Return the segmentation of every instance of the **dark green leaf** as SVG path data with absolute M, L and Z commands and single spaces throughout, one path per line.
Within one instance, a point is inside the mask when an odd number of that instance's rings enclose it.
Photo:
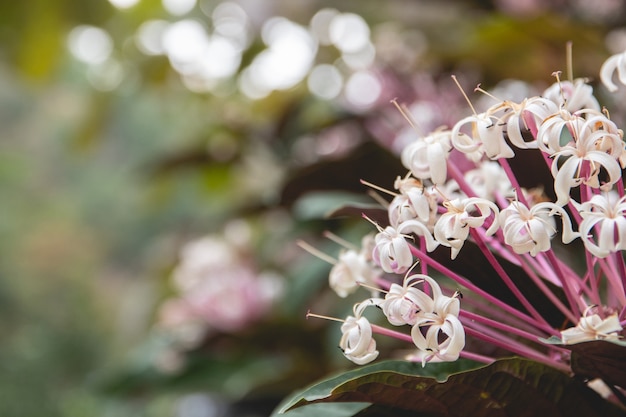
M 571 362 L 573 371 L 578 375 L 589 378 L 600 378 L 610 385 L 615 385 L 626 388 L 626 343 L 622 342 L 604 341 L 590 341 L 567 346 L 572 352 Z
M 337 212 L 336 208 L 348 201 L 355 202 L 357 207 L 361 206 L 365 207 L 362 203 L 370 199 L 364 194 L 359 194 L 344 192 L 322 191 L 324 192 L 310 192 L 303 195 L 294 203 L 293 212 L 296 218 L 304 220 L 314 219 L 318 219 L 326 217 L 332 217 Z M 345 213 L 344 215 L 349 214 L 360 219 L 362 211 L 357 213 Z M 382 209 L 378 206 L 378 210 Z
M 422 367 L 421 364 L 405 361 L 384 361 L 367 366 L 360 367 L 350 371 L 341 374 L 314 385 L 299 393 L 296 393 L 290 400 L 286 400 L 280 409 L 285 411 L 291 408 L 301 399 L 308 401 L 313 401 L 330 396 L 333 390 L 338 386 L 352 379 L 368 375 L 372 373 L 386 371 L 396 372 L 402 374 L 427 376 L 443 382 L 451 373 L 476 368 L 478 365 L 474 362 L 461 360 L 453 363 L 433 363 L 428 365 L 428 367 Z
M 314 416 L 335 417 L 345 417 L 360 416 L 362 410 L 369 408 L 369 404 L 365 403 L 317 403 L 289 411 L 289 417 L 310 417 Z M 271 417 L 277 417 L 283 414 L 279 411 L 280 407 L 273 412 Z
M 577 376 L 590 379 L 600 378 L 610 385 L 616 385 L 622 387 L 626 387 L 626 342 L 617 340 L 600 340 L 584 342 L 570 345 L 563 345 L 560 338 L 554 337 L 541 340 L 545 343 L 559 345 L 571 351 L 572 352 L 571 361 L 572 369 Z
M 350 372 L 317 385 L 296 396 L 281 410 L 285 411 L 313 403 L 326 402 L 362 402 L 409 411 L 427 416 L 475 416 L 479 417 L 516 416 L 586 416 L 622 416 L 624 411 L 609 403 L 584 384 L 557 370 L 535 362 L 521 359 L 504 359 L 482 368 L 451 375 L 445 383 L 434 379 L 430 363 L 423 369 L 392 363 L 387 365 L 387 369 L 365 368 L 360 371 Z M 395 367 L 399 369 L 388 370 Z
M 326 214 L 328 218 L 346 217 L 360 217 L 365 214 L 370 219 L 374 221 L 382 227 L 386 227 L 389 223 L 388 215 L 388 211 L 379 205 L 366 204 L 345 204 L 338 207 L 334 210 Z
M 391 187 L 397 175 L 403 175 L 406 171 L 397 157 L 374 142 L 364 142 L 348 154 L 336 159 L 326 160 L 303 168 L 291 174 L 288 182 L 282 190 L 281 203 L 286 206 L 290 206 L 303 195 L 312 191 L 343 191 L 359 193 L 365 193 L 366 187 L 359 181 L 363 179 L 382 187 Z

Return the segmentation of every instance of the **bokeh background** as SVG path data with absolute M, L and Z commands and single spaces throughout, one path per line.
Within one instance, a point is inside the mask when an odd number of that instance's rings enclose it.
M 595 79 L 603 59 L 626 48 L 626 6 L 620 0 L 501 0 L 487 1 L 417 0 L 349 0 L 338 2 L 315 0 L 35 0 L 0 3 L 0 416 L 178 416 L 182 417 L 265 416 L 288 393 L 332 372 L 350 367 L 337 348 L 338 326 L 304 318 L 308 309 L 341 317 L 351 308 L 327 289 L 328 264 L 308 254 L 295 244 L 301 238 L 335 258 L 341 246 L 321 236 L 328 229 L 353 242 L 371 226 L 351 216 L 328 219 L 327 214 L 344 203 L 370 204 L 359 178 L 390 188 L 402 169 L 397 158 L 407 123 L 389 101 L 407 104 L 422 130 L 430 131 L 471 111 L 449 77 L 455 73 L 477 105 L 490 98 L 472 92 L 476 85 L 516 98 L 536 92 L 553 82 L 553 71 L 566 71 L 565 44 L 573 41 L 573 76 Z M 619 101 L 613 111 L 623 114 Z

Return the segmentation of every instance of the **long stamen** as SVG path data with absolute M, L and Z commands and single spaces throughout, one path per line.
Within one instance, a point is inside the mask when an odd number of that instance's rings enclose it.
M 360 181 L 362 184 L 367 186 L 371 188 L 387 194 L 393 196 L 398 196 L 398 193 L 393 192 L 384 188 L 369 182 L 365 180 L 361 179 Z
M 379 232 L 383 232 L 384 230 L 378 223 L 363 213 L 362 216 L 365 219 L 369 222 L 376 227 Z
M 353 244 L 352 243 L 329 231 L 324 231 L 323 233 L 324 237 L 325 237 L 347 249 L 351 249 L 357 251 L 358 251 L 358 248 Z
M 367 195 L 377 202 L 380 205 L 386 209 L 388 209 L 390 205 L 390 203 L 386 200 L 379 194 L 372 190 L 367 190 Z
M 556 71 L 551 74 L 556 78 L 556 79 L 559 86 L 562 102 L 561 107 L 564 107 L 566 103 L 566 100 L 560 79 L 561 71 Z
M 388 291 L 380 288 L 369 285 L 360 281 L 355 282 L 360 286 L 377 292 L 388 293 Z
M 574 79 L 573 74 L 573 56 L 572 52 L 573 46 L 573 42 L 569 40 L 566 44 L 566 61 L 567 75 L 569 82 L 573 82 Z
M 404 105 L 400 105 L 395 98 L 390 101 L 397 109 L 413 129 L 422 137 L 424 133 L 423 130 L 418 127 L 417 123 L 410 113 L 409 109 Z
M 469 98 L 461 86 L 455 75 L 451 75 L 451 77 L 461 92 L 463 96 L 469 105 L 474 115 L 477 115 L 477 113 Z
M 338 322 L 345 323 L 345 320 L 329 316 L 321 315 L 309 312 L 311 310 L 307 311 L 306 316 L 307 319 L 311 317 L 321 319 Z
M 304 241 L 298 240 L 296 243 L 297 245 L 311 254 L 328 263 L 332 265 L 337 264 L 338 260 L 325 253 L 321 251 Z
M 474 92 L 480 92 L 493 99 L 499 102 L 500 102 L 504 101 L 496 97 L 491 93 L 481 88 L 481 84 L 479 84 L 475 87 Z

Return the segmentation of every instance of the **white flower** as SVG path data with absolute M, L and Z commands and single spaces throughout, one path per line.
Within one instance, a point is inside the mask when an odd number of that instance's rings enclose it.
M 470 227 L 474 228 L 481 227 L 493 211 L 495 216 L 492 224 L 487 231 L 488 236 L 495 233 L 498 227 L 497 215 L 499 211 L 497 206 L 493 203 L 485 199 L 474 197 L 473 198 L 457 199 L 445 202 L 444 206 L 449 210 L 438 219 L 434 231 L 434 236 L 437 241 L 444 246 L 451 247 L 451 258 L 455 259 L 469 235 L 469 231 Z
M 180 261 L 173 272 L 173 281 L 179 291 L 184 292 L 192 289 L 201 284 L 206 280 L 215 275 L 215 271 L 219 271 L 224 269 L 228 269 L 231 265 L 239 263 L 238 255 L 232 246 L 222 239 L 215 236 L 206 236 L 185 244 L 181 250 L 180 257 Z
M 278 276 L 270 274 L 261 274 L 245 265 L 231 265 L 229 269 L 213 271 L 211 275 L 205 276 L 203 281 L 185 291 L 182 296 L 196 316 L 199 317 L 212 327 L 227 332 L 240 330 L 258 319 L 269 310 L 280 293 L 280 281 Z
M 626 250 L 626 196 L 618 199 L 605 196 L 606 195 L 594 195 L 590 200 L 581 204 L 580 213 L 583 219 L 579 227 L 580 236 L 584 243 L 586 249 L 594 255 L 602 258 L 620 250 Z M 594 232 L 596 236 L 595 243 L 592 239 Z
M 421 351 L 426 353 L 422 358 L 422 365 L 434 358 L 443 361 L 455 361 L 459 356 L 465 345 L 465 334 L 463 326 L 458 318 L 460 307 L 459 299 L 455 297 L 448 297 L 443 295 L 439 286 L 433 279 L 427 276 L 423 276 L 424 280 L 428 282 L 432 292 L 434 303 L 432 312 L 423 312 L 413 326 L 411 332 L 411 336 L 416 347 Z M 423 332 L 424 326 L 428 329 Z
M 421 222 L 417 220 L 409 220 L 400 224 L 397 229 L 399 232 L 405 235 L 411 233 L 423 238 L 428 252 L 433 252 L 439 244 L 433 236 L 428 227 Z
M 217 236 L 209 236 L 187 243 L 181 251 L 181 260 L 173 272 L 173 279 L 181 301 L 185 306 L 191 318 L 202 321 L 205 325 L 226 332 L 237 331 L 249 325 L 269 311 L 282 292 L 282 278 L 275 274 L 259 271 L 227 241 Z
M 413 263 L 413 256 L 410 250 L 409 244 L 406 240 L 406 235 L 401 234 L 398 230 L 389 226 L 379 232 L 375 237 L 375 246 L 372 254 L 374 262 L 380 266 L 385 272 L 392 273 L 396 273 L 400 274 L 405 272 Z
M 537 134 L 537 144 L 539 149 L 549 155 L 551 155 L 561 150 L 564 146 L 574 143 L 576 139 L 583 131 L 583 126 L 589 128 L 589 125 L 584 126 L 586 121 L 585 116 L 589 113 L 599 114 L 595 111 L 587 110 L 571 113 L 565 109 L 561 109 L 556 112 L 545 119 L 539 127 Z
M 604 319 L 601 318 L 598 314 L 588 315 L 590 308 L 587 308 L 583 314 L 577 326 L 561 331 L 562 342 L 565 344 L 573 344 L 593 340 L 616 340 L 620 337 L 619 333 L 623 330 L 616 313 Z
M 552 101 L 560 107 L 572 112 L 584 109 L 592 109 L 598 111 L 601 109 L 599 104 L 593 93 L 593 87 L 589 85 L 585 79 L 579 78 L 573 82 L 567 81 L 559 81 L 553 84 L 543 92 L 543 97 Z
M 619 180 L 621 174 L 620 162 L 625 161 L 624 144 L 622 140 L 623 132 L 611 121 L 601 113 L 594 110 L 586 109 L 573 113 L 563 110 L 545 120 L 541 126 L 537 135 L 539 148 L 554 158 L 551 167 L 552 174 L 555 179 L 555 190 L 558 199 L 556 204 L 563 206 L 570 201 L 570 189 L 583 183 L 594 188 L 600 187 L 598 175 L 603 167 L 608 175 L 608 182 L 601 188 L 605 189 Z
M 594 188 L 600 188 L 604 190 L 616 183 L 621 177 L 621 169 L 617 158 L 609 152 L 597 149 L 599 141 L 604 140 L 612 134 L 602 131 L 590 132 L 585 129 L 585 135 L 579 137 L 574 146 L 565 146 L 555 153 L 551 168 L 551 172 L 555 180 L 554 186 L 557 197 L 556 204 L 562 206 L 570 201 L 570 189 L 583 183 Z M 607 182 L 600 187 L 598 176 L 602 167 L 608 175 Z M 588 162 L 588 169 L 586 173 L 582 170 L 585 166 Z M 611 145 L 611 149 L 616 148 Z
M 495 201 L 496 193 L 504 195 L 511 190 L 512 186 L 506 174 L 499 163 L 492 161 L 481 161 L 479 168 L 468 171 L 464 174 L 465 181 L 470 185 L 471 189 L 475 192 L 476 196 L 487 199 L 491 201 Z
M 429 312 L 433 311 L 434 306 L 434 302 L 431 297 L 421 290 L 413 286 L 424 281 L 424 275 L 416 274 L 405 279 L 403 285 L 392 284 L 384 299 L 379 305 L 382 309 L 384 314 L 392 325 L 399 326 L 407 324 L 412 325 L 416 323 L 419 314 L 424 311 Z
M 624 150 L 623 131 L 616 126 L 608 117 L 600 113 L 588 113 L 585 125 L 582 132 L 590 132 L 590 134 L 584 134 L 578 139 L 586 142 L 585 147 L 589 149 L 593 149 L 610 154 L 617 159 L 620 158 Z
M 329 275 L 329 286 L 336 292 L 338 296 L 344 298 L 353 293 L 360 287 L 359 282 L 372 287 L 375 283 L 375 279 L 377 272 L 372 265 L 366 258 L 363 252 L 359 252 L 351 249 L 340 252 L 338 261 L 332 268 Z
M 613 55 L 604 62 L 600 71 L 600 77 L 602 82 L 610 92 L 614 92 L 618 90 L 618 86 L 612 81 L 613 75 L 617 70 L 618 79 L 621 84 L 626 85 L 626 51 L 621 53 Z
M 362 316 L 363 311 L 368 304 L 367 302 L 363 302 L 354 306 L 354 316 L 349 316 L 341 326 L 342 336 L 340 340 L 339 345 L 346 357 L 353 362 L 359 365 L 364 365 L 376 359 L 379 353 L 376 349 L 376 343 L 372 336 L 373 336 L 372 328 L 370 323 L 366 318 Z
M 455 124 L 451 133 L 451 138 L 454 148 L 468 155 L 472 160 L 477 161 L 477 152 L 486 154 L 490 159 L 511 158 L 514 156 L 514 152 L 507 144 L 504 137 L 504 124 L 494 117 L 487 113 L 482 113 L 466 117 Z M 471 128 L 471 136 L 460 131 L 465 124 L 470 124 Z
M 520 104 L 509 101 L 503 101 L 502 103 L 492 106 L 487 112 L 491 114 L 500 114 L 500 124 L 506 123 L 506 130 L 507 136 L 512 144 L 521 149 L 537 149 L 537 143 L 536 139 L 526 140 L 523 134 L 527 131 L 536 131 L 543 121 L 551 115 L 559 111 L 557 105 L 548 99 L 541 97 L 534 97 L 523 100 Z
M 451 150 L 450 139 L 451 132 L 448 130 L 436 131 L 411 143 L 403 149 L 401 156 L 401 160 L 404 166 L 411 171 L 416 178 L 423 179 L 429 179 L 436 185 L 442 184 L 446 181 L 447 173 L 447 159 Z
M 429 227 L 433 226 L 436 218 L 437 210 L 437 203 L 435 194 L 431 193 L 422 186 L 415 185 L 410 187 L 403 186 L 398 189 L 402 192 L 392 200 L 388 209 L 390 224 L 395 227 L 406 221 L 416 219 L 423 223 Z
M 372 253 L 372 257 L 375 263 L 381 267 L 385 272 L 401 274 L 407 271 L 413 264 L 413 256 L 411 252 L 410 245 L 406 238 L 410 237 L 408 233 L 413 233 L 424 238 L 426 245 L 427 251 L 431 252 L 438 246 L 438 242 L 434 238 L 426 226 L 418 220 L 409 220 L 402 223 L 396 228 L 388 226 L 384 229 L 380 228 L 375 237 L 375 245 Z
M 553 216 L 558 213 L 562 218 L 563 230 L 562 239 L 563 243 L 568 243 L 578 236 L 572 229 L 569 217 L 563 208 L 552 203 L 546 202 L 536 204 L 530 209 L 518 201 L 513 201 L 509 206 L 501 211 L 499 217 L 504 235 L 505 243 L 511 246 L 517 254 L 529 253 L 534 257 L 540 252 L 545 252 L 551 248 L 550 238 L 556 233 L 555 223 Z
M 372 254 L 373 250 L 375 246 L 375 238 L 373 233 L 369 233 L 361 239 L 361 255 L 364 257 L 366 261 L 371 262 L 373 261 Z

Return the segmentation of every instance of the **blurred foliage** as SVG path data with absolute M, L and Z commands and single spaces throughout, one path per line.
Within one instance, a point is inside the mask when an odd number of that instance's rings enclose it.
M 323 228 L 340 229 L 348 237 L 363 225 L 344 219 L 328 222 L 319 217 L 338 201 L 331 195 L 310 197 L 308 191 L 362 191 L 358 178 L 388 184 L 394 179 L 385 177 L 397 159 L 378 145 L 365 127 L 373 116 L 385 120 L 385 112 L 353 113 L 333 103 L 312 98 L 302 85 L 254 102 L 235 92 L 225 97 L 189 92 L 164 57 L 144 57 L 131 42 L 132 33 L 145 19 L 168 18 L 159 1 L 142 1 L 130 10 L 118 11 L 105 0 L 36 0 L 28 2 L 2 2 L 0 10 L 0 245 L 0 416 L 171 416 L 181 393 L 222 388 L 225 377 L 234 378 L 226 394 L 237 397 L 233 384 L 248 381 L 250 392 L 271 397 L 267 410 L 286 393 L 342 366 L 333 329 L 302 322 L 309 303 L 331 311 L 322 289 L 329 268 L 319 260 L 293 258 L 283 272 L 290 280 L 286 301 L 275 315 L 245 335 L 218 335 L 191 353 L 186 373 L 171 376 L 156 372 L 150 351 L 162 341 L 149 339 L 159 301 L 170 291 L 167 280 L 182 244 L 189 238 L 218 230 L 229 219 L 239 217 L 257 219 L 273 209 L 294 214 L 286 229 L 256 243 L 261 263 L 275 266 L 278 251 L 293 251 L 294 238 L 318 234 Z M 495 12 L 487 2 L 391 1 L 384 8 L 379 1 L 342 1 L 341 10 L 360 14 L 373 25 L 390 22 L 423 31 L 431 45 L 419 63 L 395 74 L 399 88 L 390 93 L 411 95 L 410 74 L 413 70 L 465 71 L 490 84 L 507 77 L 550 80 L 550 72 L 563 67 L 565 41 L 574 41 L 576 75 L 589 75 L 606 55 L 602 38 L 610 28 L 557 14 L 518 20 Z M 74 60 L 65 48 L 69 30 L 83 23 L 105 28 L 114 39 L 115 53 L 130 75 L 116 90 L 105 92 L 92 88 L 84 65 Z M 293 153 L 294 142 L 305 134 L 317 134 L 332 126 L 356 126 L 357 142 L 347 153 L 310 164 L 300 162 Z M 266 1 L 266 17 L 280 13 L 305 24 L 319 8 L 339 5 L 319 0 L 296 6 L 288 1 Z M 255 39 L 241 66 L 263 47 L 259 39 Z M 216 347 L 227 346 L 231 355 L 215 356 Z M 268 378 L 269 370 L 284 370 Z M 207 1 L 208 8 L 220 2 Z

